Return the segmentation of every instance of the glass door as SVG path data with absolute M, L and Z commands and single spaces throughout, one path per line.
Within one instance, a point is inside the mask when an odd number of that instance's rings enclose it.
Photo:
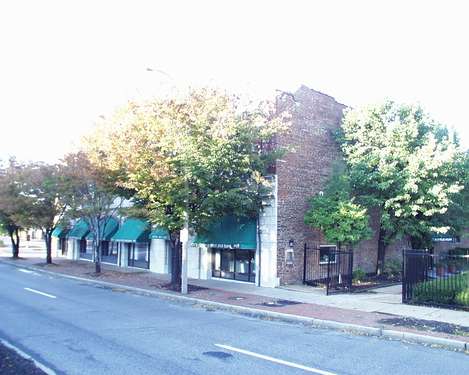
M 212 276 L 222 278 L 250 282 L 255 282 L 255 250 L 216 249 L 218 248 L 212 250 Z

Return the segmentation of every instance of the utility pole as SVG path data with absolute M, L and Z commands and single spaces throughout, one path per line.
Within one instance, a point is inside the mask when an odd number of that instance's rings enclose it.
M 187 262 L 188 264 L 188 248 L 189 234 L 188 215 L 185 211 L 185 217 L 184 226 L 180 233 L 180 239 L 182 247 L 181 252 L 182 250 L 181 274 L 181 294 L 188 294 L 188 279 L 187 275 L 188 267 Z

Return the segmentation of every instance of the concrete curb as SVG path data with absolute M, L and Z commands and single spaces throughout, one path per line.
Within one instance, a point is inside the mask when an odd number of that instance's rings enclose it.
M 26 266 L 13 263 L 8 261 L 0 260 L 1 263 L 8 264 L 16 267 L 60 277 L 76 280 L 83 282 L 128 290 L 137 293 L 141 295 L 152 296 L 171 301 L 188 303 L 196 307 L 225 311 L 255 318 L 270 320 L 275 320 L 289 323 L 309 325 L 316 328 L 329 329 L 347 332 L 355 334 L 372 336 L 408 342 L 464 352 L 469 355 L 469 343 L 462 341 L 401 331 L 391 330 L 354 324 L 314 318 L 265 310 L 242 306 L 234 305 L 184 296 L 168 292 L 156 291 L 104 281 L 96 280 L 45 270 L 32 266 Z
M 56 372 L 50 368 L 46 366 L 21 350 L 9 342 L 1 338 L 0 339 L 0 343 L 6 347 L 14 351 L 19 355 L 24 358 L 33 362 L 35 366 L 48 375 L 56 375 Z

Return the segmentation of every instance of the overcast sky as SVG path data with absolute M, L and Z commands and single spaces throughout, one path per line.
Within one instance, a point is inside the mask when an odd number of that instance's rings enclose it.
M 92 127 L 98 116 L 107 114 L 129 99 L 156 94 L 173 86 L 198 85 L 215 85 L 257 96 L 267 95 L 276 89 L 294 91 L 301 83 L 333 96 L 342 103 L 355 106 L 390 98 L 403 102 L 419 102 L 436 118 L 459 131 L 465 146 L 469 146 L 469 134 L 466 104 L 469 81 L 469 24 L 464 1 L 293 1 L 200 1 L 96 1 L 28 1 L 16 0 L 0 2 L 0 159 L 15 154 L 19 159 L 54 161 L 70 148 L 72 143 Z

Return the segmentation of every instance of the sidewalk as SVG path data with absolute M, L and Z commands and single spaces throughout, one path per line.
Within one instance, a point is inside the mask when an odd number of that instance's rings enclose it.
M 267 311 L 299 317 L 318 319 L 341 323 L 352 324 L 386 330 L 390 330 L 456 340 L 469 343 L 469 313 L 467 312 L 401 304 L 398 288 L 392 287 L 379 293 L 367 293 L 326 296 L 322 292 L 315 289 L 298 286 L 289 289 L 281 288 L 260 288 L 253 285 L 216 280 L 190 280 L 189 297 L 202 301 L 208 301 L 260 311 Z M 137 269 L 124 269 L 109 265 L 103 265 L 103 273 L 97 277 L 94 273 L 94 264 L 86 261 L 72 261 L 62 258 L 54 258 L 54 265 L 45 265 L 43 258 L 36 257 L 12 261 L 5 249 L 0 249 L 0 261 L 14 264 L 18 266 L 31 267 L 41 270 L 117 284 L 157 292 L 161 290 L 177 297 L 178 293 L 165 289 L 168 279 L 168 275 L 160 275 Z

